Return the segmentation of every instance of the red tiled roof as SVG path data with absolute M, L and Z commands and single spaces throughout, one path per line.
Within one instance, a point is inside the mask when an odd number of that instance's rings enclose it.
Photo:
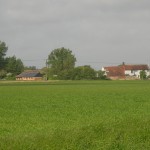
M 104 67 L 106 71 L 108 77 L 113 77 L 117 76 L 120 77 L 124 77 L 125 76 L 125 72 L 124 67 L 120 66 L 113 66 L 109 67 Z
M 124 65 L 126 71 L 127 70 L 148 70 L 148 68 L 149 70 L 148 65 Z
M 125 77 L 125 70 L 148 70 L 149 69 L 148 65 L 119 65 L 121 66 L 116 66 L 104 67 L 106 71 L 108 77 Z

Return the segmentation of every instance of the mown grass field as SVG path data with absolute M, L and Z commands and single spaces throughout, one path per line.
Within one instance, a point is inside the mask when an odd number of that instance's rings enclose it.
M 150 148 L 150 81 L 63 81 L 59 82 L 40 82 L 18 83 L 0 82 L 0 150 L 149 150 Z

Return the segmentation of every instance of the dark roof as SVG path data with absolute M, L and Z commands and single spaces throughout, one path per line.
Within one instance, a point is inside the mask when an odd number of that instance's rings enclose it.
M 16 77 L 20 78 L 18 77 L 42 77 L 42 75 L 39 71 L 35 70 L 33 71 L 26 71 L 16 76 Z

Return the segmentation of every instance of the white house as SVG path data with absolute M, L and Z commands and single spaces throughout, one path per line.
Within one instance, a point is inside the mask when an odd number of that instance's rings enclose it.
M 144 70 L 146 72 L 147 76 L 150 75 L 150 71 L 148 65 L 127 65 L 123 64 L 123 65 L 116 66 L 112 66 L 104 67 L 102 69 L 103 72 L 104 70 L 108 78 L 113 79 L 125 79 L 129 78 L 133 77 L 131 78 L 136 78 L 136 79 L 140 78 L 140 72 Z
M 134 77 L 140 78 L 140 72 L 144 70 L 146 72 L 147 76 L 150 75 L 149 69 L 148 65 L 124 65 L 125 69 L 125 75 L 128 76 L 136 76 Z

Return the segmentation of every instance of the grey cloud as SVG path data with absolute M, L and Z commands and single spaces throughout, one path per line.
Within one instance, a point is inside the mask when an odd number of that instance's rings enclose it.
M 110 62 L 120 62 L 125 61 L 129 62 L 146 63 L 145 59 L 150 53 L 148 49 L 150 37 L 150 31 L 149 27 L 150 23 L 150 0 L 76 0 L 26 0 L 28 1 L 20 0 L 15 0 L 11 1 L 7 0 L 1 0 L 0 11 L 0 40 L 4 40 L 9 46 L 8 56 L 13 54 L 24 59 L 45 59 L 52 49 L 63 46 L 72 49 L 76 56 L 77 56 L 78 64 L 85 64 L 96 61 L 99 62 L 103 61 Z M 103 65 L 107 65 L 108 64 L 96 63 L 90 63 L 94 67 L 99 68 Z M 41 62 L 40 62 L 24 62 L 27 64 L 33 63 L 39 66 L 45 65 Z

